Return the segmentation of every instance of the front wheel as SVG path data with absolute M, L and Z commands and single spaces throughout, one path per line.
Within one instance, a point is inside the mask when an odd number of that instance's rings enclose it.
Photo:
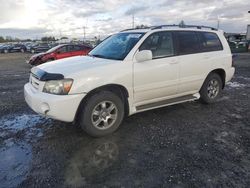
M 220 97 L 222 89 L 222 82 L 221 78 L 218 74 L 214 73 L 210 73 L 204 82 L 200 91 L 200 98 L 201 102 L 205 103 L 207 104 L 216 102 L 219 97 Z
M 80 113 L 81 117 L 80 118 L 80 124 L 83 130 L 84 130 L 90 135 L 96 137 L 104 136 L 113 132 L 118 128 L 122 121 L 124 116 L 124 104 L 120 97 L 119 97 L 115 94 L 109 91 L 102 91 L 93 95 L 87 99 L 87 102 L 82 105 Z

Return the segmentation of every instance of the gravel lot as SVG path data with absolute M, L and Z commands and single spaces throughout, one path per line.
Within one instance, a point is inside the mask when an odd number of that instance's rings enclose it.
M 237 56 L 236 63 L 236 74 L 232 81 L 228 83 L 223 93 L 223 97 L 214 105 L 204 105 L 197 102 L 186 103 L 145 112 L 126 118 L 119 130 L 107 137 L 95 139 L 88 136 L 77 127 L 70 124 L 56 121 L 39 116 L 31 111 L 25 103 L 23 95 L 23 86 L 28 80 L 30 68 L 25 62 L 29 54 L 0 54 L 0 187 L 248 187 L 250 183 L 250 76 L 250 54 L 242 54 Z

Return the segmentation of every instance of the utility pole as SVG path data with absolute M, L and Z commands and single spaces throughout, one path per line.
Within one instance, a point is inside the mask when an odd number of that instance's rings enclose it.
M 132 14 L 132 27 L 134 30 L 134 14 Z
M 217 29 L 219 29 L 220 25 L 220 21 L 218 16 L 217 23 Z
M 84 41 L 86 38 L 86 26 L 83 26 L 84 37 Z

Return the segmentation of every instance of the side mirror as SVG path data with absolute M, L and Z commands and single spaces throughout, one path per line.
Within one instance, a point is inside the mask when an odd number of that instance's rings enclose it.
M 153 55 L 152 57 L 152 51 L 150 50 L 141 50 L 143 51 L 138 51 L 135 56 L 136 61 L 138 62 L 142 62 L 150 60 L 152 60 Z

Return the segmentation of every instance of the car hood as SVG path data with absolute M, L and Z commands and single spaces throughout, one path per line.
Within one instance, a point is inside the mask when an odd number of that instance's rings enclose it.
M 65 78 L 73 78 L 75 74 L 76 75 L 83 73 L 91 69 L 98 69 L 109 64 L 111 64 L 119 62 L 120 61 L 104 59 L 94 57 L 86 56 L 74 56 L 76 57 L 72 57 L 54 61 L 43 64 L 38 66 L 38 68 L 43 70 L 49 73 L 54 73 L 63 74 Z

